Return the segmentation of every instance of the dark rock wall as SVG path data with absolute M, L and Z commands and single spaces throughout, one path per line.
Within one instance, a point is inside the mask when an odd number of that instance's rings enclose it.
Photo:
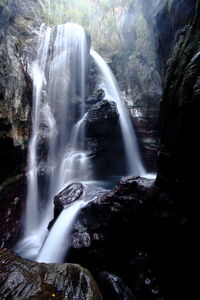
M 190 20 L 186 25 L 179 28 L 175 32 L 174 39 L 168 42 L 171 44 L 171 50 L 166 57 L 166 66 L 164 72 L 164 92 L 160 115 L 160 124 L 161 150 L 159 156 L 159 180 L 163 180 L 170 183 L 175 182 L 180 183 L 184 190 L 190 190 L 190 194 L 196 188 L 195 184 L 190 185 L 192 182 L 195 183 L 195 175 L 193 179 L 194 170 L 198 164 L 199 159 L 197 142 L 198 130 L 198 125 L 200 89 L 200 84 L 199 80 L 200 72 L 200 44 L 199 40 L 200 34 L 199 30 L 200 26 L 199 17 L 199 1 L 196 1 L 196 9 L 195 18 Z M 180 9 L 186 14 L 184 5 Z M 191 6 L 189 6 L 189 15 L 191 10 Z M 182 1 L 187 3 L 189 1 Z M 160 24 L 158 20 L 158 26 Z
M 25 176 L 20 174 L 25 173 L 27 144 L 30 130 L 30 111 L 32 99 L 32 87 L 30 67 L 30 61 L 34 58 L 37 39 L 36 31 L 38 30 L 42 21 L 42 13 L 41 8 L 38 2 L 33 0 L 28 1 L 22 0 L 6 0 L 0 2 L 0 146 L 0 164 L 1 168 L 0 173 L 0 207 L 4 217 L 0 219 L 1 235 L 3 240 L 2 244 L 10 245 L 10 232 L 15 229 L 17 233 L 16 223 L 20 216 L 19 211 L 25 195 Z M 14 220 L 15 212 L 15 208 L 12 212 L 12 218 L 6 218 L 6 214 L 9 213 L 10 206 L 14 206 L 15 198 L 19 199 L 16 209 L 16 220 Z M 24 182 L 22 185 L 21 180 L 19 185 L 19 178 L 23 178 Z M 7 234 L 9 231 L 9 239 Z
M 161 60 L 164 76 L 164 89 L 163 98 L 160 115 L 160 128 L 161 148 L 158 159 L 158 172 L 157 185 L 161 193 L 160 200 L 160 216 L 162 215 L 162 225 L 160 226 L 161 234 L 156 234 L 160 241 L 160 245 L 154 255 L 154 259 L 157 260 L 158 268 L 163 281 L 168 281 L 168 286 L 164 288 L 169 299 L 186 299 L 199 298 L 198 280 L 194 273 L 198 271 L 199 265 L 200 249 L 198 245 L 199 218 L 198 199 L 199 190 L 198 187 L 198 175 L 194 174 L 199 165 L 198 129 L 200 105 L 200 84 L 199 80 L 200 76 L 200 2 L 199 1 L 172 1 L 174 10 L 166 12 L 166 6 L 159 13 L 160 16 L 165 15 L 165 18 L 157 17 L 157 32 L 159 32 L 158 48 Z M 167 45 L 166 53 L 162 52 L 163 45 Z M 168 33 L 164 35 L 163 30 Z
M 179 39 L 179 35 L 182 33 L 182 28 L 188 24 L 191 18 L 193 18 L 195 12 L 196 0 L 173 0 L 171 1 L 168 0 L 164 1 L 160 1 L 160 8 L 155 16 L 155 28 L 154 32 L 156 40 L 156 45 L 158 56 L 158 63 L 160 71 L 163 74 L 170 50 L 174 43 L 174 40 Z

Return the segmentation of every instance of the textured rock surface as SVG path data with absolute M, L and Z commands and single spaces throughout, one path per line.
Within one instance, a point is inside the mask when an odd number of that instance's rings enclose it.
M 117 110 L 116 103 L 114 102 L 110 102 L 106 100 L 101 100 L 101 101 L 91 107 L 87 113 L 86 119 L 85 120 L 85 124 L 86 136 L 89 137 L 104 136 L 102 137 L 108 136 L 112 136 L 116 131 L 116 126 L 119 116 Z
M 9 4 L 4 4 L 5 8 L 1 10 L 1 19 L 3 17 L 4 22 L 2 22 L 0 32 L 0 113 L 0 117 L 1 125 L 0 138 L 11 138 L 15 146 L 25 147 L 28 136 L 28 128 L 27 124 L 30 110 L 31 100 L 32 100 L 30 82 L 28 71 L 30 71 L 30 63 L 34 56 L 34 47 L 37 42 L 35 30 L 38 29 L 42 21 L 41 16 L 42 14 L 41 9 L 37 1 L 22 1 L 14 0 L 9 2 Z
M 198 206 L 199 182 L 198 176 L 193 176 L 196 167 L 200 165 L 198 145 L 200 100 L 199 86 L 200 66 L 200 1 L 170 1 L 175 5 L 174 13 L 167 14 L 165 9 L 159 13 L 167 15 L 165 19 L 163 17 L 158 19 L 158 30 L 160 27 L 160 43 L 158 49 L 162 49 L 162 46 L 168 44 L 171 50 L 163 58 L 166 63 L 164 74 L 164 90 L 163 101 L 161 107 L 160 125 L 161 149 L 158 160 L 158 168 L 159 172 L 157 183 L 163 196 L 160 202 L 161 208 L 160 215 L 166 216 L 162 226 L 162 237 L 160 241 L 160 246 L 154 254 L 154 259 L 158 261 L 158 269 L 163 281 L 168 281 L 168 286 L 164 286 L 165 292 L 168 298 L 173 299 L 178 299 L 199 298 L 198 280 L 194 273 L 198 272 L 200 261 L 200 249 L 196 239 L 200 227 Z M 165 21 L 166 19 L 173 20 L 173 26 L 172 39 L 169 43 L 169 35 L 166 37 L 161 31 L 167 29 Z M 191 20 L 191 12 L 193 11 L 196 3 L 196 10 L 195 17 Z M 168 259 L 164 261 L 163 253 L 167 250 L 169 254 Z
M 102 298 L 98 288 L 90 273 L 85 269 L 78 265 L 66 264 L 41 264 L 22 259 L 5 249 L 0 249 L 0 297 L 2 300 L 11 299 L 17 299 L 21 300 L 28 299 L 47 300 L 55 298 L 55 299 L 86 300 L 101 300 Z
M 116 289 L 113 287 L 114 283 L 114 278 L 111 279 L 112 283 L 106 280 L 98 279 L 102 290 L 107 290 L 109 295 L 115 295 L 116 299 L 123 299 L 123 291 L 120 292 L 120 284 L 125 290 L 127 286 L 127 295 L 129 295 L 128 291 L 128 287 L 132 289 L 133 293 L 140 299 L 158 300 L 161 296 L 161 292 L 159 289 L 159 284 L 154 272 L 155 267 L 151 263 L 148 241 L 154 233 L 147 230 L 151 219 L 156 210 L 152 208 L 158 201 L 157 190 L 153 183 L 154 181 L 138 177 L 138 178 L 131 177 L 122 179 L 119 185 L 112 190 L 101 195 L 82 209 L 78 220 L 75 225 L 71 240 L 71 250 L 68 260 L 82 264 L 90 270 L 97 280 L 100 272 L 105 271 L 115 274 L 121 278 L 124 283 L 123 285 L 121 280 L 117 280 Z
M 156 25 L 155 30 L 156 44 L 158 56 L 158 63 L 160 67 L 160 71 L 163 73 L 166 63 L 166 62 L 169 57 L 169 53 L 174 47 L 177 40 L 179 39 L 183 32 L 183 27 L 188 26 L 189 21 L 193 18 L 195 12 L 196 0 L 166 0 L 160 3 L 160 8 L 155 16 Z
M 24 166 L 24 157 L 23 150 L 26 148 L 29 130 L 29 116 L 32 97 L 32 93 L 30 75 L 30 62 L 34 56 L 34 47 L 36 43 L 36 35 L 34 30 L 38 29 L 41 22 L 41 9 L 37 1 L 24 1 L 14 0 L 0 3 L 0 16 L 1 20 L 0 37 L 0 133 L 1 149 L 0 162 L 3 167 L 0 174 L 0 182 L 8 177 L 17 174 Z M 5 161 L 9 164 L 5 167 Z
M 80 183 L 73 183 L 69 185 L 62 191 L 57 195 L 55 196 L 54 201 L 55 208 L 54 209 L 54 217 L 57 217 L 63 209 L 64 208 L 75 201 L 80 198 L 83 193 L 84 189 L 83 185 Z
M 101 99 L 106 95 L 97 89 L 90 98 L 94 100 L 88 101 L 96 104 L 89 105 L 89 109 L 85 118 L 84 122 L 86 138 L 86 151 L 87 149 L 93 164 L 93 178 L 98 178 L 102 179 L 109 175 L 115 175 L 119 171 L 123 173 L 123 169 L 125 165 L 124 156 L 121 133 L 119 127 L 119 112 L 118 114 L 116 103 L 107 100 Z

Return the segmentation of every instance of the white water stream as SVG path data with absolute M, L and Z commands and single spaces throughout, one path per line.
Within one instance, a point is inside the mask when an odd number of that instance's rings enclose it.
M 52 228 L 49 235 L 47 237 L 37 259 L 38 262 L 42 262 L 49 263 L 56 262 L 58 263 L 63 261 L 68 249 L 67 248 L 67 238 L 70 234 L 76 218 L 78 214 L 80 209 L 84 206 L 85 201 L 83 200 L 79 200 L 81 201 L 76 201 L 67 208 L 62 211 L 59 216 Z

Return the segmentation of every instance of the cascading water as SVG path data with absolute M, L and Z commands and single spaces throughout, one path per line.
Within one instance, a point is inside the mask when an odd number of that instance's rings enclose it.
M 108 99 L 110 99 L 115 102 L 116 102 L 118 110 L 120 117 L 119 119 L 120 123 L 124 145 L 127 162 L 127 170 L 130 175 L 137 175 L 144 176 L 146 173 L 144 168 L 142 162 L 137 143 L 137 140 L 130 116 L 122 100 L 119 88 L 113 73 L 105 61 L 98 53 L 91 49 L 90 53 L 99 69 L 101 75 L 102 87 L 104 90 Z
M 87 115 L 85 111 L 85 93 L 87 66 L 87 58 L 89 54 L 87 47 L 85 32 L 81 26 L 74 24 L 69 23 L 50 28 L 43 25 L 39 36 L 38 51 L 38 58 L 32 64 L 34 86 L 32 124 L 32 134 L 29 145 L 28 175 L 28 191 L 24 235 L 22 239 L 17 245 L 15 250 L 23 257 L 43 262 L 62 262 L 66 253 L 66 242 L 76 218 L 81 208 L 89 201 L 93 201 L 99 192 L 97 186 L 100 184 L 88 180 L 94 179 L 88 175 L 91 168 L 88 153 L 84 150 L 85 134 L 84 126 Z M 120 116 L 120 122 L 127 162 L 128 173 L 134 175 L 144 175 L 145 171 L 142 164 L 133 127 L 132 126 L 130 117 L 123 103 L 118 86 L 113 74 L 104 60 L 92 49 L 91 54 L 100 71 L 102 83 L 108 99 L 116 102 Z M 85 193 L 80 200 L 69 205 L 60 215 L 48 235 L 47 226 L 53 217 L 53 199 L 65 186 L 76 181 L 85 182 Z M 53 244 L 57 245 L 58 249 L 54 249 Z
M 29 146 L 28 171 L 28 191 L 25 224 L 25 230 L 23 239 L 17 244 L 16 251 L 24 257 L 35 259 L 46 235 L 48 223 L 53 218 L 53 197 L 62 189 L 64 185 L 73 181 L 88 180 L 88 174 L 87 167 L 88 161 L 87 154 L 84 150 L 84 127 L 81 121 L 84 117 L 85 111 L 85 85 L 87 58 L 87 49 L 86 36 L 83 28 L 76 24 L 66 23 L 68 24 L 51 27 L 53 28 L 42 26 L 39 37 L 38 52 L 37 60 L 33 62 L 32 68 L 33 72 L 34 96 L 33 94 L 32 134 Z

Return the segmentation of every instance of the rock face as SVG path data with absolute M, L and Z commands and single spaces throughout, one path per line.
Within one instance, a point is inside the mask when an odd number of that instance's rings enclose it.
M 117 172 L 122 172 L 125 165 L 124 157 L 121 142 L 121 133 L 118 125 L 119 113 L 118 114 L 116 103 L 108 100 L 104 99 L 105 94 L 100 90 L 96 90 L 93 94 L 88 103 L 90 103 L 88 111 L 84 121 L 86 140 L 86 149 L 88 152 L 92 162 L 93 168 L 93 178 L 101 179 L 107 176 L 112 175 L 116 175 Z M 122 157 L 121 161 L 119 161 L 119 157 Z M 91 103 L 95 103 L 92 106 Z
M 200 297 L 197 280 L 194 275 L 199 265 L 200 249 L 195 239 L 198 234 L 199 222 L 199 213 L 197 196 L 199 192 L 198 188 L 199 184 L 198 176 L 193 176 L 194 171 L 199 164 L 198 132 L 200 104 L 199 82 L 200 70 L 200 2 L 198 1 L 171 1 L 174 9 L 169 13 L 165 8 L 160 12 L 160 16 L 157 20 L 157 27 L 160 31 L 158 48 L 162 54 L 163 45 L 169 45 L 170 49 L 164 56 L 164 61 L 166 64 L 164 70 L 164 88 L 163 101 L 161 106 L 160 121 L 160 126 L 161 148 L 158 159 L 158 172 L 157 184 L 164 197 L 162 197 L 161 204 L 166 216 L 165 225 L 162 235 L 170 234 L 163 244 L 164 238 L 160 239 L 164 246 L 160 246 L 157 252 L 164 253 L 164 247 L 168 248 L 169 259 L 164 262 L 162 256 L 158 255 L 160 274 L 163 280 L 169 279 L 168 274 L 171 274 L 168 287 L 164 287 L 166 293 L 169 299 L 173 295 L 174 299 L 184 299 Z M 164 35 L 163 30 L 169 33 Z M 173 19 L 173 32 L 171 22 Z M 177 258 L 173 259 L 175 253 Z M 161 18 L 165 14 L 165 18 Z M 184 292 L 182 288 L 184 285 Z
M 25 195 L 25 185 L 26 181 L 24 176 L 26 160 L 26 151 L 30 125 L 30 110 L 32 98 L 32 93 L 30 67 L 30 62 L 34 57 L 35 51 L 34 51 L 37 40 L 36 31 L 42 22 L 42 12 L 38 1 L 13 0 L 11 1 L 0 1 L 0 142 L 1 146 L 0 153 L 0 163 L 1 167 L 0 176 L 0 210 L 3 210 L 4 216 L 9 215 L 10 209 L 15 202 L 15 198 L 18 198 L 20 203 L 24 199 Z M 5 228 L 4 218 L 0 218 L 1 237 L 9 235 L 10 229 L 2 233 Z M 16 218 L 19 218 L 19 211 L 16 207 L 17 212 L 15 221 L 14 218 L 15 213 L 12 208 L 12 221 L 13 225 L 21 222 Z M 23 185 L 21 182 L 22 178 L 24 180 Z M 21 178 L 19 184 L 18 178 Z
M 30 62 L 34 55 L 34 47 L 37 41 L 34 32 L 34 30 L 38 29 L 42 21 L 41 16 L 42 14 L 41 9 L 37 1 L 22 1 L 14 0 L 7 4 L 1 4 L 1 23 L 2 21 L 0 32 L 0 125 L 0 136 L 3 145 L 10 140 L 10 148 L 13 148 L 13 152 L 17 154 L 17 147 L 25 148 L 28 137 L 28 124 L 32 94 L 31 83 L 28 71 L 30 71 Z M 10 174 L 11 169 L 6 171 Z M 37 15 L 39 19 L 35 19 Z M 18 160 L 17 165 L 20 165 Z
M 78 265 L 66 264 L 41 264 L 22 259 L 5 249 L 1 249 L 0 252 L 0 297 L 2 300 L 11 299 L 17 299 L 21 300 L 28 299 L 47 300 L 55 298 L 56 299 L 85 300 L 101 300 L 102 298 L 98 288 L 90 273 L 85 269 Z
M 91 107 L 87 113 L 87 115 L 85 120 L 85 124 L 86 136 L 90 137 L 103 136 L 112 136 L 113 132 L 114 134 L 116 130 L 116 123 L 118 120 L 119 115 L 118 114 L 116 104 L 115 102 L 111 102 L 106 100 L 102 100 L 96 104 Z
M 183 32 L 183 27 L 187 26 L 190 20 L 195 15 L 196 0 L 174 0 L 168 1 L 170 0 L 165 0 L 160 4 L 160 8 L 157 12 L 155 16 L 156 25 L 155 30 L 156 45 L 158 56 L 158 62 L 161 72 L 163 73 L 166 63 L 169 57 L 169 53 L 174 47 L 177 40 L 179 39 Z

